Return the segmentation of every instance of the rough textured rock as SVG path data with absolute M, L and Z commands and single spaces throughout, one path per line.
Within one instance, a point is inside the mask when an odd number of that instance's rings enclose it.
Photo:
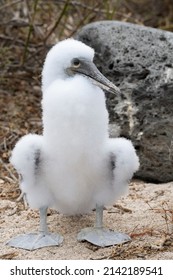
M 161 182 L 173 181 L 173 33 L 154 29 L 127 23 L 112 21 L 103 21 L 87 25 L 80 30 L 76 38 L 93 47 L 96 51 L 95 62 L 102 73 L 119 86 L 122 92 L 121 96 L 115 96 L 111 94 L 106 94 L 107 98 L 107 104 L 110 114 L 110 122 L 115 125 L 112 130 L 112 136 L 117 135 L 117 131 L 122 136 L 132 139 L 140 158 L 141 167 L 136 176 L 148 181 Z

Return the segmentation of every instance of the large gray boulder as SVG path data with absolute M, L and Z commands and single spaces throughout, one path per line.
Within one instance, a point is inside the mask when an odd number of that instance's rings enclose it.
M 111 136 L 121 135 L 131 139 L 135 146 L 141 162 L 140 170 L 136 173 L 137 177 L 148 181 L 159 182 L 167 182 L 173 180 L 173 33 L 168 32 L 133 24 L 113 21 L 103 21 L 87 25 L 80 30 L 75 38 L 93 47 L 96 51 L 95 62 L 101 72 L 118 86 L 119 86 L 122 92 L 121 96 L 116 96 L 112 94 L 106 94 L 107 98 L 107 104 L 110 115 L 111 131 Z

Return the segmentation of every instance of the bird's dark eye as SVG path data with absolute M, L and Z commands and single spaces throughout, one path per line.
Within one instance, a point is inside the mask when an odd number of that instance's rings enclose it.
M 73 67 L 78 68 L 80 65 L 80 60 L 78 58 L 74 58 L 76 59 L 73 59 L 72 63 Z

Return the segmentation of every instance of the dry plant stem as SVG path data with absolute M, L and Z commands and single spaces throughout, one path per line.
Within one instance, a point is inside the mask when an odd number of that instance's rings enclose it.
M 61 21 L 61 20 L 65 15 L 69 4 L 69 0 L 67 0 L 64 5 L 63 9 L 60 14 L 59 17 L 52 28 L 48 33 L 44 39 L 45 40 L 43 40 L 45 44 L 46 42 L 51 35 L 55 30 Z
M 0 157 L 0 162 L 9 174 L 14 181 L 17 182 L 18 180 L 11 171 L 8 167 L 7 164 L 6 165 Z
M 24 1 L 22 0 L 17 0 L 15 1 L 14 1 L 10 3 L 8 3 L 0 7 L 0 11 L 1 10 L 8 8 L 10 6 L 12 6 L 18 3 Z
M 29 28 L 28 33 L 26 40 L 24 51 L 22 59 L 22 66 L 25 62 L 28 50 L 29 43 L 30 39 L 33 29 L 34 21 L 37 9 L 37 5 L 39 0 L 35 0 L 34 3 L 33 14 L 31 19 L 30 20 Z
M 9 178 L 11 177 L 6 176 L 2 176 L 4 175 L 0 176 L 1 179 L 5 181 L 6 181 L 11 184 L 12 183 L 14 183 L 14 179 Z
M 70 33 L 69 37 L 72 37 L 77 31 L 80 27 L 84 25 L 86 21 L 91 15 L 91 11 L 90 11 L 84 16 L 83 20 L 80 21 L 74 30 Z M 98 6 L 100 5 L 96 5 L 95 8 Z M 96 15 L 95 16 L 96 18 Z
M 24 208 L 27 209 L 28 208 L 28 204 L 26 198 L 26 194 L 23 192 L 21 192 L 20 196 L 15 200 L 18 202 L 22 200 L 23 200 Z
M 152 208 L 148 202 L 147 203 L 150 208 L 150 210 L 159 211 L 157 212 L 162 212 L 163 214 L 162 218 L 164 219 L 166 228 L 166 232 L 163 234 L 167 235 L 171 235 L 173 232 L 173 210 L 170 209 L 168 204 L 169 203 L 165 202 L 162 204 L 162 208 L 161 209 L 157 208 Z

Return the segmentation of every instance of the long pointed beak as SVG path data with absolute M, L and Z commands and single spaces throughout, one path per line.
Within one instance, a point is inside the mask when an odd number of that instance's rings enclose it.
M 107 79 L 98 69 L 93 62 L 89 61 L 83 60 L 79 68 L 74 70 L 77 73 L 79 73 L 83 75 L 88 77 L 92 82 L 92 83 L 107 91 L 116 94 L 120 94 L 120 89 Z

